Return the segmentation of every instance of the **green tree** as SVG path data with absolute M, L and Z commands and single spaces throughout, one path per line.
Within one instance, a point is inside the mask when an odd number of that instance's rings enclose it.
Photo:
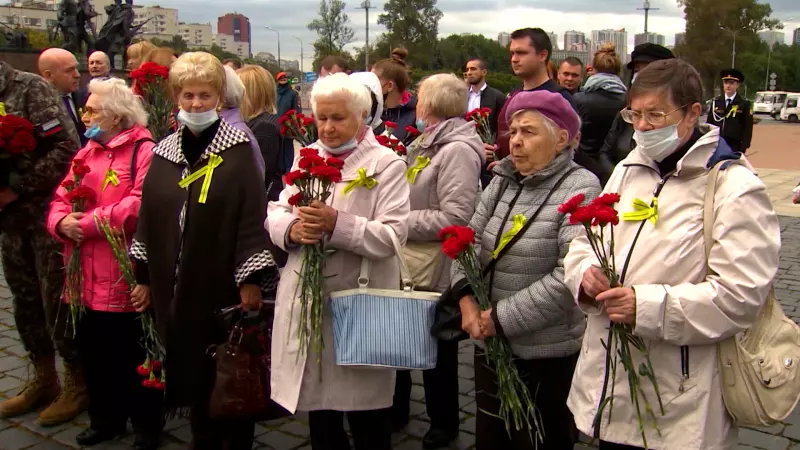
M 172 49 L 178 53 L 183 53 L 189 50 L 188 44 L 184 41 L 182 37 L 178 35 L 174 35 L 171 40 L 162 40 L 157 38 L 153 38 L 150 40 L 152 44 L 158 47 L 167 47 Z
M 409 51 L 408 61 L 412 66 L 422 68 L 434 68 L 435 65 L 433 59 L 437 42 L 438 28 L 438 23 L 444 14 L 436 7 L 436 0 L 388 0 L 384 5 L 384 12 L 378 16 L 378 23 L 384 25 L 388 32 L 387 40 L 393 47 L 406 47 Z
M 479 58 L 486 62 L 491 73 L 497 71 L 509 74 L 509 51 L 494 40 L 489 39 L 482 35 L 471 34 L 465 35 L 457 35 L 453 34 L 442 39 L 437 43 L 434 61 L 435 68 L 448 69 L 461 69 L 470 58 Z
M 730 67 L 734 35 L 736 40 L 737 67 L 749 58 L 739 56 L 758 50 L 760 42 L 756 32 L 763 29 L 779 27 L 778 21 L 769 18 L 772 10 L 768 3 L 759 3 L 755 0 L 677 0 L 679 5 L 684 8 L 686 23 L 686 41 L 675 49 L 677 54 L 695 66 L 702 76 L 708 97 L 714 94 L 714 86 L 719 84 L 717 79 L 719 71 L 724 68 Z
M 340 54 L 344 52 L 344 46 L 351 42 L 354 37 L 354 32 L 352 28 L 348 26 L 349 20 L 348 16 L 344 11 L 346 3 L 340 0 L 320 0 L 319 13 L 319 17 L 310 22 L 307 26 L 308 29 L 317 33 L 318 38 L 314 43 L 315 55 L 318 59 L 321 55 Z

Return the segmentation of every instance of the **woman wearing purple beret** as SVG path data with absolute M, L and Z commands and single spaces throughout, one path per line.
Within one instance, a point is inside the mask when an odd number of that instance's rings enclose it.
M 577 436 L 573 418 L 566 404 L 585 326 L 584 317 L 563 281 L 563 259 L 573 238 L 583 233 L 582 225 L 570 225 L 566 217 L 558 211 L 558 206 L 576 194 L 583 194 L 589 201 L 601 192 L 596 176 L 572 162 L 581 120 L 561 94 L 544 91 L 520 92 L 510 100 L 506 110 L 510 139 L 510 154 L 493 168 L 495 176 L 485 191 L 469 225 L 475 232 L 475 249 L 484 268 L 489 263 L 502 235 L 523 217 L 528 225 L 520 230 L 521 236 L 497 258 L 494 267 L 486 277 L 492 308 L 481 313 L 460 264 L 454 261 L 451 271 L 451 284 L 462 313 L 462 326 L 479 347 L 475 353 L 475 381 L 477 406 L 476 449 L 544 450 L 572 448 Z M 536 447 L 526 430 L 512 431 L 510 438 L 503 421 L 495 417 L 499 409 L 496 375 L 489 367 L 481 349 L 483 339 L 501 334 L 510 342 L 516 366 L 532 394 L 542 419 L 544 441 Z

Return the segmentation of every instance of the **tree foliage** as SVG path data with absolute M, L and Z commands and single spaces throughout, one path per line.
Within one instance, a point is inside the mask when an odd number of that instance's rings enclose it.
M 354 35 L 353 29 L 348 25 L 349 21 L 348 15 L 344 11 L 347 4 L 340 0 L 320 0 L 319 16 L 307 25 L 308 29 L 317 33 L 318 38 L 314 43 L 315 53 L 315 57 L 318 58 L 322 55 L 339 54 L 343 52 L 346 45 L 353 41 Z
M 760 50 L 760 40 L 757 35 L 758 30 L 780 27 L 778 21 L 769 18 L 772 10 L 768 3 L 759 3 L 755 0 L 677 0 L 679 5 L 684 7 L 686 23 L 686 34 L 684 43 L 675 49 L 676 53 L 695 67 L 702 76 L 708 96 L 712 95 L 714 86 L 719 84 L 717 79 L 719 71 L 731 65 L 733 42 L 735 32 L 737 58 L 736 63 L 737 69 L 748 57 L 744 55 Z
M 438 32 L 438 24 L 443 15 L 441 11 L 436 7 L 436 0 L 388 0 L 384 5 L 384 13 L 378 15 L 378 24 L 385 25 L 387 32 L 386 41 L 389 47 L 406 47 L 409 51 L 409 58 L 407 62 L 415 67 L 426 68 L 433 68 L 433 59 Z
M 189 46 L 183 39 L 180 35 L 174 35 L 171 40 L 163 40 L 156 38 L 150 39 L 150 42 L 154 45 L 158 47 L 165 47 L 173 49 L 176 53 L 183 53 L 189 50 Z

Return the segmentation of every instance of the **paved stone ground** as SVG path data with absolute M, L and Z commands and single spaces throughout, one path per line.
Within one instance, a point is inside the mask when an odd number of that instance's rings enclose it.
M 88 416 L 84 414 L 71 423 L 51 428 L 43 428 L 36 423 L 36 414 L 32 413 L 24 416 L 0 421 L 0 450 L 30 449 L 43 450 L 78 448 L 74 439 L 88 424 Z M 27 374 L 28 362 L 14 326 L 11 297 L 4 278 L 0 277 L 0 398 L 12 396 L 19 391 Z M 781 230 L 783 241 L 779 274 L 775 286 L 777 294 L 788 315 L 800 323 L 800 218 L 781 217 Z M 310 450 L 308 442 L 308 420 L 306 414 L 290 418 L 258 424 L 255 448 L 278 450 Z M 784 423 L 765 429 L 744 429 L 740 431 L 740 444 L 736 450 L 800 450 L 800 408 L 787 418 Z M 451 448 L 461 450 L 474 449 L 475 412 L 472 352 L 469 343 L 462 343 L 459 356 L 461 435 Z M 428 428 L 428 419 L 425 413 L 424 398 L 420 373 L 415 373 L 415 385 L 412 390 L 411 421 L 404 431 L 394 435 L 395 450 L 421 450 L 421 438 Z M 161 449 L 170 450 L 186 449 L 191 436 L 187 420 L 178 419 L 167 423 Z M 116 441 L 92 447 L 103 450 L 130 448 L 134 437 L 129 433 Z M 578 443 L 574 450 L 590 450 L 586 443 Z

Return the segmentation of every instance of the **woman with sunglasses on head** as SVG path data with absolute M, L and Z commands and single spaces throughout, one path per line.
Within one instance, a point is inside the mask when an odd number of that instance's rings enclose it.
M 701 77 L 692 66 L 676 58 L 652 62 L 638 74 L 629 91 L 628 106 L 621 115 L 634 129 L 635 148 L 614 170 L 604 191 L 622 196 L 615 206 L 623 218 L 613 231 L 617 269 L 626 273 L 621 286 L 610 287 L 585 234 L 573 241 L 564 263 L 565 282 L 588 319 L 568 403 L 580 431 L 600 438 L 600 450 L 649 448 L 699 450 L 734 448 L 738 431 L 724 405 L 715 344 L 752 326 L 768 294 L 779 264 L 780 234 L 778 220 L 764 186 L 743 156 L 721 139 L 717 127 L 698 124 L 703 96 Z M 653 384 L 642 373 L 641 389 L 634 395 L 646 397 L 655 412 L 657 431 L 642 409 L 643 432 L 637 416 L 637 403 L 633 403 L 627 377 L 620 367 L 607 390 L 613 394 L 613 409 L 606 407 L 595 423 L 605 382 L 606 350 L 610 322 L 628 325 L 648 350 L 664 413 L 660 414 Z M 713 226 L 704 231 L 705 193 L 711 170 L 719 164 L 713 210 Z M 636 350 L 632 359 L 637 368 L 645 361 Z M 707 243 L 703 232 L 710 232 L 712 241 Z M 636 210 L 641 214 L 625 215 Z

